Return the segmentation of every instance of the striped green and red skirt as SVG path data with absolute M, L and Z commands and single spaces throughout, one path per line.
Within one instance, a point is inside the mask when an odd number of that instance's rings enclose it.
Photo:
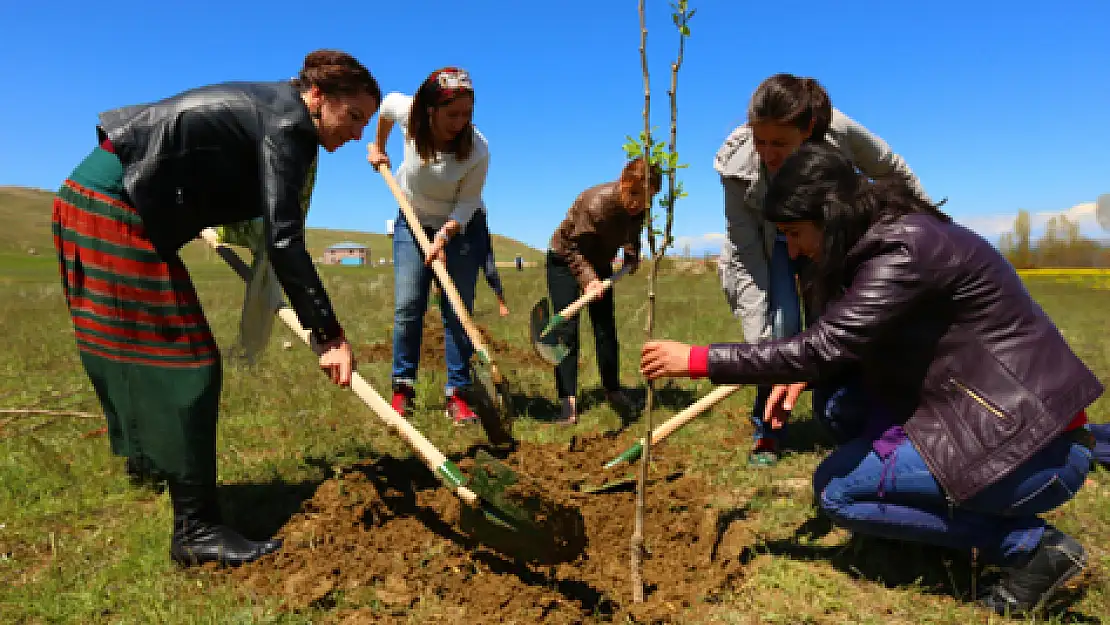
M 75 169 L 56 194 L 53 207 L 53 230 L 65 298 L 72 318 L 80 358 L 105 412 L 112 452 L 132 459 L 172 478 L 188 483 L 215 484 L 216 425 L 222 372 L 219 352 L 186 268 L 178 257 L 162 257 L 154 248 L 146 234 L 141 217 L 125 198 L 122 164 L 113 153 L 98 147 Z

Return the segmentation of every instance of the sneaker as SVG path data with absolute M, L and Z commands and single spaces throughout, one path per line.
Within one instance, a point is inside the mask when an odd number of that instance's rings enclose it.
M 394 410 L 403 417 L 412 411 L 415 394 L 415 390 L 409 385 L 401 383 L 395 383 L 393 386 L 393 393 L 391 403 Z
M 1050 526 L 1045 529 L 1042 539 L 1027 562 L 1022 566 L 1003 569 L 1005 577 L 987 591 L 981 602 L 1001 615 L 1021 617 L 1041 611 L 1046 605 L 1047 600 L 1064 584 L 1083 570 L 1086 566 L 1087 556 L 1084 549 L 1076 540 Z
M 748 456 L 748 464 L 752 466 L 766 467 L 775 465 L 780 458 L 780 454 L 777 442 L 770 438 L 760 438 Z
M 478 417 L 473 411 L 465 400 L 457 393 L 446 397 L 446 414 L 448 418 L 451 418 L 456 426 L 461 426 L 473 424 L 478 422 Z

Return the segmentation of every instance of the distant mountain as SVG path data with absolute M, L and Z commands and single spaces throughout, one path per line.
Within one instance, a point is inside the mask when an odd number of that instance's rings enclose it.
M 52 253 L 53 246 L 51 229 L 53 192 L 39 189 L 14 186 L 0 186 L 0 252 L 27 252 L 33 248 L 38 254 Z M 308 248 L 314 259 L 322 257 L 324 249 L 331 245 L 342 242 L 352 242 L 368 246 L 372 260 L 392 257 L 391 244 L 388 236 L 384 234 L 331 229 L 309 228 L 307 232 Z M 542 261 L 542 252 L 514 239 L 494 234 L 493 238 L 495 252 L 499 261 L 504 262 L 512 261 L 517 253 L 527 261 Z

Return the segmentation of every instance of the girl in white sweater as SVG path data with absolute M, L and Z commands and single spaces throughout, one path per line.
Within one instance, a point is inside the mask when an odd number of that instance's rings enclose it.
M 482 196 L 489 157 L 487 141 L 473 125 L 474 91 L 468 72 L 451 66 L 434 72 L 425 79 L 413 97 L 393 92 L 383 98 L 375 141 L 368 146 L 368 161 L 374 166 L 390 164 L 384 149 L 393 125 L 398 124 L 404 132 L 404 158 L 395 176 L 433 245 L 426 259 L 402 214 L 397 216 L 393 239 L 395 278 L 395 314 L 393 334 L 392 406 L 403 415 L 411 409 L 423 331 L 423 323 L 433 273 L 430 266 L 434 257 L 445 261 L 451 279 L 470 312 L 472 308 L 478 271 L 484 259 L 484 234 L 467 226 L 477 211 L 485 208 Z M 470 358 L 474 350 L 450 304 L 441 299 L 448 377 L 445 392 L 448 415 L 457 426 L 478 421 L 464 394 L 471 384 Z

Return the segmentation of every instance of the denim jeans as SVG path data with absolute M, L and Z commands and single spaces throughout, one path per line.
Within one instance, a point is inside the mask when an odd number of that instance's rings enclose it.
M 1089 428 L 1095 438 L 1094 461 L 1102 464 L 1110 468 L 1110 424 L 1089 424 Z
M 787 338 L 800 333 L 802 324 L 801 315 L 801 305 L 796 283 L 797 268 L 789 255 L 785 238 L 780 232 L 775 240 L 769 266 L 769 319 L 772 326 L 772 335 L 774 339 Z M 765 437 L 781 441 L 786 429 L 772 430 L 769 423 L 764 423 L 763 418 L 766 403 L 772 387 L 763 386 L 757 388 L 757 394 L 750 417 L 754 427 L 754 437 L 757 441 Z M 816 405 L 813 413 L 817 414 Z
M 1091 464 L 1091 451 L 1064 433 L 1011 473 L 959 505 L 950 507 L 944 492 L 912 443 L 907 439 L 884 461 L 872 449 L 872 441 L 860 437 L 840 447 L 818 466 L 813 477 L 813 487 L 818 505 L 836 524 L 861 534 L 967 550 L 977 547 L 986 561 L 1004 566 L 1018 564 L 1039 544 L 1046 524 L 1038 515 L 1056 508 L 1071 499 L 1084 483 Z
M 397 215 L 393 238 L 393 253 L 395 276 L 395 309 L 393 335 L 393 357 L 392 382 L 414 385 L 420 358 L 424 317 L 426 312 L 431 282 L 434 276 L 433 268 L 424 266 L 424 255 L 402 215 Z M 485 246 L 480 229 L 467 227 L 452 238 L 445 248 L 448 273 L 467 309 L 468 313 L 472 311 L 478 271 L 483 258 Z M 439 299 L 445 332 L 445 347 L 447 367 L 446 393 L 471 385 L 470 359 L 473 353 L 473 347 L 446 296 Z M 434 235 L 435 229 L 424 228 L 430 240 Z

